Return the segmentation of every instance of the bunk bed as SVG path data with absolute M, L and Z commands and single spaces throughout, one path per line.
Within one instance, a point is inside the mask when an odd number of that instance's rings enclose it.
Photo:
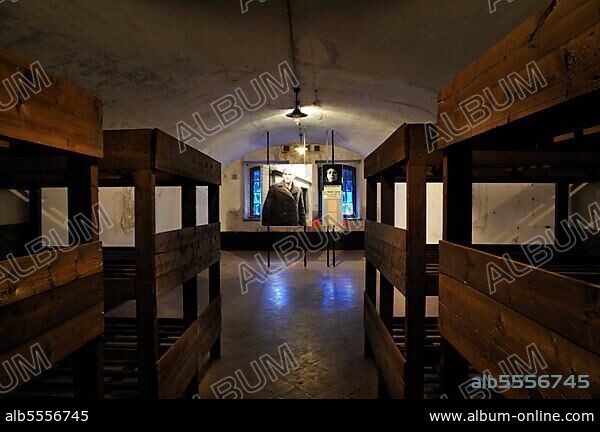
M 427 380 L 428 392 L 436 384 L 437 366 L 439 362 L 439 337 L 436 317 L 426 317 L 426 298 L 437 296 L 438 264 L 437 245 L 427 245 L 426 234 L 426 182 L 441 182 L 442 157 L 439 152 L 428 152 L 424 124 L 403 125 L 365 160 L 365 176 L 367 180 L 367 212 L 365 248 L 366 261 L 365 324 L 365 342 L 366 354 L 374 358 L 380 375 L 379 391 L 381 397 L 423 399 Z M 395 228 L 395 183 L 407 182 L 407 229 Z M 394 317 L 394 287 L 405 296 L 405 317 Z M 377 222 L 377 184 L 381 183 L 381 223 Z M 377 270 L 380 274 L 379 297 L 377 293 Z M 379 298 L 379 311 L 376 310 L 377 298 Z
M 442 388 L 450 398 L 465 398 L 469 367 L 495 378 L 507 374 L 507 362 L 517 356 L 525 362 L 532 361 L 532 346 L 543 360 L 526 368 L 538 375 L 589 376 L 589 388 L 574 388 L 564 385 L 526 389 L 513 387 L 500 393 L 506 398 L 596 398 L 600 396 L 600 335 L 598 302 L 600 291 L 600 270 L 597 244 L 593 239 L 598 230 L 597 214 L 583 215 L 591 223 L 580 232 L 587 232 L 588 242 L 580 242 L 559 253 L 573 226 L 569 209 L 570 185 L 598 182 L 599 146 L 600 63 L 598 57 L 600 22 L 600 2 L 565 0 L 560 2 L 550 2 L 546 8 L 528 20 L 443 88 L 440 93 L 438 126 L 451 122 L 455 131 L 464 130 L 438 140 L 438 148 L 444 152 L 444 240 L 440 245 L 440 309 L 439 326 L 442 337 Z M 556 185 L 554 242 L 545 245 L 556 248 L 555 258 L 537 266 L 515 247 L 493 247 L 473 244 L 472 221 L 472 184 L 477 177 L 483 181 L 549 183 Z M 501 94 L 500 86 L 516 71 L 531 85 L 536 78 L 539 86 L 526 97 L 515 97 L 511 105 L 491 112 L 475 125 L 469 123 L 462 101 L 473 99 L 473 95 Z M 506 280 L 490 279 L 489 268 L 504 275 Z
M 30 64 L 0 49 L 0 81 L 12 83 L 15 94 L 6 96 L 6 86 L 0 93 L 0 98 L 5 102 L 13 96 L 18 99 L 14 106 L 0 109 L 0 188 L 10 190 L 29 203 L 29 223 L 4 226 L 0 262 L 0 362 L 1 397 L 60 397 L 101 398 L 103 394 L 101 339 L 104 327 L 103 316 L 102 257 L 98 231 L 86 223 L 98 223 L 98 160 L 103 156 L 102 108 L 99 100 L 67 82 L 54 79 L 46 74 L 38 63 Z M 68 189 L 68 245 L 50 242 L 48 233 L 42 231 L 42 187 Z M 70 373 L 39 392 L 35 382 L 59 374 L 66 363 Z
M 105 290 L 107 311 L 125 301 L 135 299 L 136 318 L 107 318 L 104 345 L 105 368 L 107 397 L 177 398 L 198 394 L 198 374 L 203 359 L 209 355 L 211 359 L 220 358 L 221 319 L 219 189 L 221 182 L 221 167 L 218 162 L 189 146 L 181 153 L 179 141 L 159 130 L 116 130 L 104 132 L 105 157 L 100 164 L 100 185 L 104 187 L 135 187 L 135 247 L 131 249 L 123 248 L 107 248 L 104 252 L 106 263 Z M 174 186 L 182 188 L 182 229 L 163 233 L 156 233 L 156 186 Z M 183 319 L 158 319 L 157 301 L 181 286 L 183 299 Z M 197 186 L 207 186 L 209 198 L 208 225 L 196 227 L 196 190 Z M 209 269 L 209 307 L 198 317 L 198 274 Z

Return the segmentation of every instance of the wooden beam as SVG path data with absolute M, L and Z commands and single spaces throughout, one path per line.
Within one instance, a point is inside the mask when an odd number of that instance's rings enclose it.
M 427 217 L 426 213 L 427 203 L 427 167 L 417 158 L 413 161 L 412 156 L 407 167 L 407 211 L 406 274 L 406 288 L 405 292 L 406 316 L 405 324 L 406 330 L 406 397 L 410 399 L 422 399 L 424 395 L 424 380 L 425 368 L 424 359 L 427 282 L 425 255 Z
M 4 364 L 19 355 L 26 359 L 31 359 L 31 349 L 39 344 L 39 346 L 53 367 L 59 362 L 76 351 L 88 342 L 97 338 L 102 334 L 104 325 L 102 316 L 103 304 L 99 304 L 28 341 L 24 344 L 10 351 L 6 352 L 0 353 L 0 364 Z M 0 368 L 0 381 L 5 385 L 13 379 L 5 367 Z M 20 386 L 24 382 L 19 382 Z
M 586 1 L 572 0 L 549 0 L 545 8 L 530 18 L 441 89 L 439 96 L 438 109 L 439 114 L 438 125 L 446 130 L 445 121 L 446 115 L 457 130 L 463 129 L 467 130 L 447 143 L 444 139 L 440 143 L 440 148 L 447 147 L 496 128 L 558 106 L 595 92 L 600 88 L 600 62 L 597 55 L 598 37 L 600 30 L 600 13 L 597 0 Z M 523 90 L 512 89 L 510 93 L 514 95 L 514 102 L 509 108 L 501 110 L 490 110 L 490 116 L 472 127 L 460 104 L 475 97 L 486 101 L 488 90 L 499 101 L 506 101 L 503 88 L 517 82 L 515 73 L 525 80 L 534 75 L 538 75 L 537 91 L 530 95 Z M 572 106 L 564 112 L 562 116 L 579 115 Z
M 10 138 L 12 148 L 19 148 L 20 141 L 32 143 L 93 157 L 103 157 L 102 132 L 102 105 L 100 100 L 71 84 L 48 75 L 38 62 L 32 64 L 4 50 L 0 50 L 0 81 L 8 81 L 19 90 L 6 95 L 6 90 L 2 95 L 3 101 L 14 99 L 16 102 L 12 108 L 0 111 L 0 136 Z M 35 93 L 26 89 L 25 80 L 39 84 L 41 91 Z M 19 92 L 26 92 L 29 98 L 24 98 Z M 22 79 L 17 78 L 18 73 Z
M 595 353 L 600 355 L 600 307 L 598 303 L 600 296 L 600 287 L 596 285 L 519 263 L 480 251 L 442 241 L 440 245 L 440 273 L 465 283 L 482 294 L 490 297 L 545 327 Z M 490 266 L 509 275 L 513 266 L 521 273 L 529 272 L 513 280 L 500 281 L 495 287 L 487 276 Z
M 473 192 L 471 175 L 472 165 L 472 154 L 469 148 L 454 147 L 447 149 L 444 153 L 444 159 L 443 236 L 444 240 L 468 245 L 472 244 L 472 198 Z M 441 344 L 440 379 L 442 392 L 450 397 L 456 398 L 460 393 L 459 385 L 468 380 L 469 364 L 451 344 L 442 337 Z
M 159 399 L 174 399 L 181 398 L 184 394 L 190 382 L 197 379 L 200 361 L 200 357 L 197 349 L 197 345 L 199 337 L 199 330 L 197 321 L 194 321 L 187 329 L 184 334 L 180 337 L 158 361 Z
M 180 152 L 180 145 L 177 139 L 159 130 L 156 131 L 155 155 L 155 166 L 157 170 L 175 175 L 181 177 L 194 180 L 203 185 L 221 185 L 221 166 L 219 162 L 190 146 L 186 146 L 185 152 Z
M 111 130 L 103 131 L 105 150 L 104 158 L 99 161 L 102 185 L 104 185 L 105 179 L 115 173 L 131 172 L 136 170 L 151 169 L 153 162 L 152 143 L 154 139 L 154 131 L 150 129 L 141 129 L 137 130 Z
M 383 276 L 393 284 L 397 289 L 403 293 L 406 291 L 406 267 L 407 245 L 407 231 L 387 225 L 376 223 L 368 220 L 365 225 L 365 254 L 368 262 L 381 272 Z
M 600 386 L 600 357 L 512 309 L 483 294 L 462 282 L 442 274 L 440 278 L 440 303 L 474 329 L 467 333 L 478 333 L 489 342 L 481 348 L 490 353 L 484 357 L 492 360 L 487 363 L 495 363 L 498 359 L 492 356 L 494 345 L 507 354 L 501 360 L 507 361 L 509 356 L 515 354 L 525 361 L 529 358 L 526 349 L 534 343 L 547 367 L 537 372 L 541 374 L 570 376 L 589 375 L 591 386 L 587 389 L 573 389 L 567 386 L 559 386 L 556 390 L 570 398 L 591 398 Z M 542 397 L 554 397 L 553 389 L 538 389 Z M 461 337 L 450 339 L 454 346 L 461 351 Z M 441 318 L 442 328 L 449 320 Z M 482 365 L 477 366 L 481 373 L 486 369 L 479 369 Z M 462 355 L 468 355 L 467 351 L 462 351 Z
M 368 340 L 372 350 L 378 370 L 387 390 L 387 392 L 392 399 L 400 399 L 404 398 L 405 388 L 404 378 L 406 361 L 402 354 L 395 344 L 394 340 L 379 316 L 376 309 L 367 296 L 365 296 L 365 321 L 364 325 Z
M 219 298 L 213 302 L 176 342 L 160 359 L 158 363 L 159 389 L 159 399 L 173 399 L 180 398 L 185 394 L 186 390 L 194 380 L 197 375 L 201 361 L 209 352 L 221 333 L 221 299 Z
M 0 307 L 0 353 L 9 351 L 51 328 L 52 328 L 103 302 L 103 295 L 102 274 L 97 274 L 79 279 L 49 291 Z
M 366 224 L 372 222 L 377 223 L 377 181 L 375 177 L 367 178 L 366 201 Z M 372 303 L 372 304 L 376 304 L 377 291 L 377 269 L 367 258 L 365 261 L 365 293 Z M 373 355 L 365 328 L 364 352 L 366 357 L 372 357 Z M 366 231 L 365 233 L 365 244 L 368 239 Z M 365 247 L 365 257 L 367 257 L 367 247 Z
M 81 278 L 93 275 L 102 271 L 101 243 L 92 243 L 92 244 L 82 245 L 69 251 L 57 250 L 57 257 L 49 264 L 38 269 L 28 276 L 20 278 L 18 282 L 13 282 L 9 279 L 0 284 L 0 308 L 60 287 Z M 15 274 L 14 266 L 26 270 L 36 268 L 36 263 L 45 262 L 51 256 L 46 253 L 42 253 L 33 257 L 25 257 L 16 259 L 14 263 L 7 261 L 0 263 L 0 267 L 5 274 Z
M 471 168 L 472 164 L 471 151 L 467 148 L 462 147 L 449 149 L 444 155 L 444 240 L 451 241 L 459 244 L 470 245 L 472 242 L 472 189 Z
M 406 146 L 408 130 L 405 124 L 392 134 L 385 142 L 366 158 L 364 163 L 365 177 L 367 179 L 381 174 L 385 171 L 405 161 L 408 155 Z
M 220 186 L 217 184 L 213 184 L 208 187 L 208 219 L 209 224 L 220 224 Z M 209 304 L 221 298 L 221 272 L 220 261 L 217 261 L 209 267 Z M 221 358 L 221 335 L 219 335 L 212 346 L 210 353 L 210 358 L 213 360 Z M 220 236 L 218 240 L 218 248 L 220 251 Z
M 136 305 L 140 394 L 143 399 L 154 399 L 158 396 L 157 373 L 158 347 L 157 302 L 156 284 L 154 266 L 155 204 L 155 189 L 156 181 L 154 172 L 150 170 L 142 170 L 134 172 L 135 190 L 135 226 L 136 264 Z

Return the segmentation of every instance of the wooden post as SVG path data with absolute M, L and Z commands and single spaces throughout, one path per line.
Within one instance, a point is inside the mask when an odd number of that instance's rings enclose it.
M 394 301 L 395 289 L 393 283 L 387 279 L 384 275 L 380 273 L 380 316 L 389 333 L 393 334 Z M 395 226 L 395 182 L 393 178 L 387 177 L 381 179 L 381 223 L 392 226 Z M 378 397 L 381 399 L 389 399 L 390 397 L 384 382 L 380 374 L 378 389 Z
M 135 198 L 135 236 L 136 258 L 136 299 L 139 375 L 140 396 L 145 399 L 156 399 L 158 395 L 158 377 L 157 373 L 158 345 L 157 292 L 156 294 L 154 238 L 156 232 L 155 227 L 155 198 L 156 176 L 152 170 L 146 169 L 134 172 Z
M 95 242 L 99 241 L 98 192 L 98 163 L 87 159 L 73 158 L 69 164 L 68 205 L 69 233 L 70 244 Z M 75 397 L 82 399 L 100 399 L 104 397 L 103 369 L 103 359 L 102 338 L 98 337 L 85 345 L 74 353 L 74 373 Z M 39 214 L 39 229 L 41 234 L 41 191 L 38 198 L 39 202 L 32 207 L 39 206 L 39 210 L 30 207 L 30 211 L 34 211 Z M 83 219 L 95 224 L 96 228 L 89 231 L 82 224 Z M 76 231 L 75 227 L 80 227 Z
M 218 223 L 220 220 L 220 186 L 216 185 L 209 185 L 209 224 Z M 220 261 L 219 261 L 209 267 L 209 302 L 211 303 L 217 299 L 218 299 L 221 294 L 220 277 Z M 221 358 L 221 337 L 220 335 L 211 350 L 210 357 L 213 360 Z
M 377 217 L 377 182 L 375 178 L 369 178 L 367 182 L 366 201 L 366 219 L 370 221 L 376 221 Z M 373 305 L 376 305 L 377 286 L 377 272 L 375 267 L 366 259 L 365 276 L 365 289 L 367 297 L 369 298 Z M 373 354 L 365 330 L 365 340 L 364 345 L 366 357 L 372 358 Z
M 422 162 L 411 158 L 407 166 L 407 252 L 406 261 L 407 269 L 405 309 L 406 313 L 405 323 L 406 339 L 406 358 L 405 381 L 406 385 L 405 398 L 410 399 L 422 399 L 424 395 L 424 357 L 426 302 L 426 270 L 425 257 L 427 216 L 426 215 L 427 168 Z
M 395 182 L 393 178 L 386 177 L 381 180 L 381 223 L 392 226 L 395 226 Z M 394 285 L 382 275 L 380 275 L 380 315 L 387 329 L 392 333 L 394 304 Z
M 183 313 L 184 321 L 187 327 L 193 324 L 198 318 L 198 292 L 197 285 L 199 276 L 195 275 L 188 280 L 184 282 L 183 289 Z M 196 227 L 197 218 L 196 186 L 192 184 L 187 184 L 182 187 L 182 228 Z
M 465 149 L 458 145 L 458 148 L 452 147 L 445 152 L 444 159 L 444 233 L 443 238 L 447 241 L 468 246 L 472 244 L 472 154 L 470 149 Z
M 190 279 L 184 282 L 182 291 L 183 301 L 183 317 L 186 328 L 192 326 L 198 320 L 198 275 L 193 275 Z M 196 227 L 197 221 L 197 189 L 195 184 L 187 184 L 182 186 L 181 204 L 182 216 L 182 228 Z M 186 391 L 186 398 L 190 399 L 199 393 L 200 377 L 198 370 L 195 376 L 190 382 Z
M 470 148 L 465 149 L 463 144 L 447 149 L 444 156 L 444 240 L 467 246 L 472 245 L 472 154 Z M 441 392 L 451 398 L 461 398 L 459 386 L 468 380 L 469 372 L 469 364 L 451 344 L 442 338 L 441 345 Z

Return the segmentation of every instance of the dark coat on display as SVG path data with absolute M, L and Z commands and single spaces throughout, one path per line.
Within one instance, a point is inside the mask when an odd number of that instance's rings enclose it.
M 263 226 L 306 226 L 306 214 L 303 194 L 301 189 L 293 184 L 291 192 L 282 182 L 271 187 L 268 193 L 262 212 L 262 222 Z

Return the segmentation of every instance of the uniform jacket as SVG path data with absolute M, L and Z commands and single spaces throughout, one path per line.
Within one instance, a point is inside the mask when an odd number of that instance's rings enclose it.
M 305 207 L 302 190 L 293 184 L 291 192 L 282 182 L 271 187 L 269 191 L 263 208 L 262 217 L 262 222 L 263 226 L 306 226 L 306 216 Z

